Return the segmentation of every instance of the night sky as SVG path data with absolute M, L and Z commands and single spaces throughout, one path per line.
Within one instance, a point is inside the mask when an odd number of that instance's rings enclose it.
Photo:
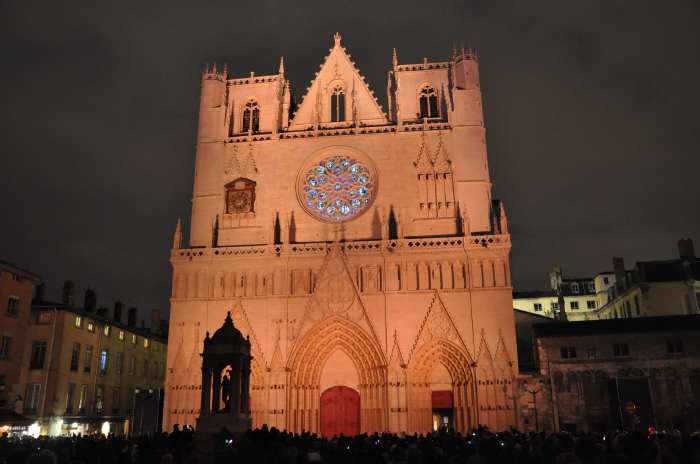
M 332 45 L 332 32 L 340 31 L 345 45 L 383 104 L 386 100 L 386 72 L 390 66 L 392 46 L 397 48 L 400 63 L 448 59 L 453 42 L 478 48 L 494 197 L 505 201 L 513 236 L 512 268 L 515 289 L 547 288 L 549 268 L 559 262 L 568 276 L 588 276 L 610 268 L 611 256 L 623 256 L 630 268 L 635 261 L 677 257 L 676 239 L 689 235 L 700 250 L 700 1 L 499 1 L 407 2 L 175 1 L 57 2 L 19 0 L 0 2 L 0 71 L 2 103 L 0 177 L 0 257 L 42 275 L 50 297 L 59 298 L 62 280 L 76 280 L 79 302 L 87 285 L 97 290 L 99 303 L 110 307 L 116 298 L 143 309 L 167 308 L 170 285 L 169 250 L 177 217 L 181 216 L 188 231 L 201 70 L 206 62 L 228 62 L 234 76 L 276 73 L 281 55 L 296 95 L 301 95 Z

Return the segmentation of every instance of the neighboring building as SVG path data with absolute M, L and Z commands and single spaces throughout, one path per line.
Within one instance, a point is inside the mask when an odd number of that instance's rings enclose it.
M 567 317 L 569 321 L 661 316 L 679 314 L 700 314 L 700 260 L 696 257 L 692 239 L 681 239 L 679 243 L 679 259 L 637 262 L 633 270 L 625 270 L 624 259 L 617 257 L 613 259 L 613 270 L 597 274 L 594 278 L 576 279 L 562 279 L 561 284 Z M 525 291 L 513 293 L 513 305 L 516 309 L 554 318 L 559 305 L 557 292 L 553 289 L 542 291 Z
M 627 429 L 637 427 L 643 429 L 651 425 L 661 429 L 676 427 L 692 431 L 700 428 L 700 316 L 667 316 L 578 322 L 573 324 L 558 322 L 534 325 L 539 362 L 540 378 L 544 380 L 544 388 L 537 397 L 541 429 L 601 431 L 623 427 Z
M 105 308 L 95 308 L 96 296 L 91 290 L 86 291 L 85 308 L 74 307 L 70 289 L 64 291 L 63 303 L 36 302 L 32 308 L 32 319 L 27 331 L 24 358 L 21 367 L 24 387 L 22 409 L 24 415 L 35 418 L 44 434 L 56 435 L 74 433 L 110 432 L 120 434 L 128 431 L 129 424 L 136 419 L 141 433 L 149 430 L 143 424 L 153 424 L 151 431 L 156 431 L 158 420 L 146 420 L 133 406 L 143 404 L 137 394 L 142 390 L 156 401 L 162 396 L 167 349 L 164 334 L 154 333 L 143 327 L 136 327 L 136 308 L 129 309 L 128 324 L 122 323 L 122 305 L 117 302 L 113 315 L 109 317 Z
M 566 315 L 569 321 L 587 320 L 593 312 L 608 302 L 608 289 L 615 285 L 615 275 L 611 272 L 603 272 L 592 278 L 568 278 L 561 281 L 562 294 L 564 299 Z M 553 318 L 559 309 L 559 301 L 555 289 L 539 291 L 517 291 L 513 293 L 513 305 L 516 309 L 547 317 Z
M 30 323 L 30 311 L 34 288 L 41 281 L 37 275 L 4 261 L 0 261 L 0 408 L 14 409 L 16 402 L 24 393 L 20 380 L 20 367 L 27 329 Z
M 637 262 L 633 271 L 626 271 L 621 258 L 614 259 L 616 278 L 616 284 L 609 290 L 609 302 L 590 314 L 589 318 L 603 319 L 669 315 L 678 314 L 700 314 L 700 260 L 696 257 L 692 239 L 683 239 L 679 241 L 679 258 L 670 260 L 647 261 Z
M 195 425 L 200 406 L 202 342 L 206 331 L 213 333 L 230 310 L 236 326 L 252 343 L 251 410 L 254 426 L 268 425 L 297 432 L 423 432 L 445 425 L 462 432 L 481 423 L 500 430 L 514 423 L 512 380 L 518 371 L 509 259 L 510 237 L 502 203 L 492 200 L 477 57 L 471 52 L 456 53 L 447 61 L 399 64 L 395 53 L 388 75 L 388 113 L 383 112 L 338 36 L 295 111 L 282 63 L 277 74 L 232 78 L 225 69 L 209 68 L 203 75 L 189 247 L 183 247 L 178 224 L 171 256 L 173 271 L 165 424 Z

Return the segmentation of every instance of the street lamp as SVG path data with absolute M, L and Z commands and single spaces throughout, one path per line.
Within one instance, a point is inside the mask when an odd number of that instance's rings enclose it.
M 544 384 L 542 380 L 543 379 L 539 379 L 536 385 L 531 387 L 527 380 L 523 380 L 522 387 L 524 391 L 532 395 L 532 400 L 534 408 L 535 431 L 539 432 L 538 413 L 536 399 L 536 395 L 543 390 Z

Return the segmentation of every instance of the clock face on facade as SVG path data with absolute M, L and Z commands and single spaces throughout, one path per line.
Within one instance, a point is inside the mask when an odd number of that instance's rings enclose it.
M 248 190 L 241 190 L 237 191 L 228 191 L 227 208 L 227 213 L 243 213 L 251 211 L 252 201 L 252 191 Z
M 302 172 L 298 185 L 298 194 L 303 207 L 309 214 L 322 221 L 338 223 L 350 220 L 358 216 L 368 209 L 373 200 L 376 189 L 376 178 L 369 166 L 355 157 L 342 154 L 338 154 L 323 158 L 312 164 Z

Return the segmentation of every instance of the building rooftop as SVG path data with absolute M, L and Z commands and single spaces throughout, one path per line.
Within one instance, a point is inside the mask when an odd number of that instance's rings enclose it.
M 681 315 L 679 316 L 669 316 L 634 318 L 612 319 L 570 322 L 552 322 L 544 324 L 540 323 L 533 325 L 535 336 L 543 338 L 552 337 L 563 337 L 589 335 L 650 332 L 700 331 L 700 315 Z
M 555 293 L 551 290 L 536 290 L 532 291 L 513 291 L 513 298 L 523 299 L 528 298 L 554 297 Z
M 5 268 L 5 269 L 15 273 L 24 275 L 25 277 L 38 282 L 40 281 L 40 276 L 30 271 L 28 271 L 12 263 L 0 259 L 0 268 Z
M 156 340 L 167 345 L 167 336 L 153 332 L 149 328 L 134 326 L 130 326 L 120 321 L 115 320 L 107 315 L 102 316 L 94 312 L 88 311 L 83 308 L 67 304 L 47 301 L 38 301 L 32 303 L 32 311 L 44 311 L 56 309 L 56 310 L 67 311 L 83 317 L 92 319 L 101 324 L 119 328 L 148 338 Z
M 691 260 L 674 259 L 670 260 L 661 260 L 638 262 L 637 267 L 639 271 L 639 280 L 643 282 L 660 282 L 683 281 L 691 278 L 695 280 L 700 280 L 700 259 L 695 258 Z

